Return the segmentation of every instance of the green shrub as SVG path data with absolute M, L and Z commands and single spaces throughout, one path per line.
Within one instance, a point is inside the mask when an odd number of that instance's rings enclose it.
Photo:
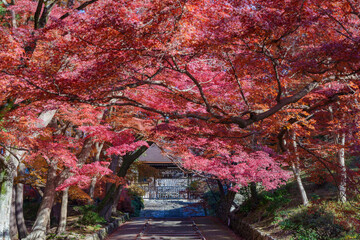
M 132 185 L 127 188 L 128 189 L 128 193 L 131 198 L 131 205 L 135 212 L 131 213 L 131 217 L 136 217 L 140 216 L 140 213 L 143 208 L 144 210 L 144 202 L 142 197 L 145 193 L 143 189 L 136 185 Z
M 260 194 L 260 204 L 263 205 L 267 205 L 266 210 L 266 215 L 274 215 L 275 211 L 279 209 L 291 201 L 289 197 L 288 191 L 284 188 L 280 188 L 272 192 L 264 192 Z
M 106 223 L 106 220 L 102 217 L 96 212 L 95 211 L 96 207 L 93 205 L 86 205 L 84 206 L 80 206 L 73 208 L 78 211 L 82 214 L 82 215 L 80 219 L 79 218 L 78 223 L 86 225 L 95 225 L 101 223 Z
M 291 201 L 287 189 L 284 187 L 278 189 L 274 191 L 265 191 L 261 192 L 258 196 L 258 202 L 255 201 L 250 197 L 245 201 L 242 203 L 239 209 L 239 212 L 248 213 L 254 209 L 257 208 L 261 207 L 265 209 L 263 216 L 270 216 L 274 215 L 277 210 L 283 207 L 288 203 Z
M 344 231 L 343 227 L 339 225 L 334 222 L 334 215 L 326 211 L 318 206 L 314 207 L 304 208 L 290 216 L 290 217 L 280 222 L 279 224 L 282 229 L 293 231 L 294 239 L 305 240 L 315 240 L 335 239 L 341 237 L 343 231 Z
M 207 214 L 211 216 L 217 215 L 216 214 L 216 212 L 219 204 L 220 198 L 220 193 L 217 191 L 208 191 L 204 193 L 202 197 L 204 202 L 205 202 L 206 208 L 208 209 Z
M 131 204 L 134 209 L 134 211 L 131 215 L 132 217 L 136 217 L 140 216 L 140 213 L 143 208 L 144 210 L 144 205 L 143 198 L 140 196 L 132 196 Z
M 356 240 L 360 239 L 360 234 L 352 232 L 351 233 L 347 233 L 344 237 L 343 240 L 348 240 L 352 239 L 350 240 L 355 240 L 356 238 Z

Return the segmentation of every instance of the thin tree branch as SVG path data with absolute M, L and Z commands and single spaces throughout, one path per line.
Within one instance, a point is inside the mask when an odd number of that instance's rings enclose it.
M 198 89 L 200 93 L 200 95 L 204 102 L 206 107 L 207 112 L 208 112 L 215 115 L 212 108 L 209 103 L 205 95 L 202 87 L 198 80 L 187 70 L 185 69 L 180 69 L 176 61 L 175 57 L 172 57 L 172 60 L 175 66 L 177 71 L 181 73 L 183 73 L 191 79 L 194 83 Z
M 239 87 L 240 93 L 246 105 L 247 105 L 248 109 L 250 109 L 250 107 L 246 98 L 244 94 L 242 86 L 240 81 L 236 72 L 236 70 L 228 54 L 229 53 L 226 53 L 228 60 L 231 65 L 231 67 L 234 73 L 235 78 Z
M 280 77 L 278 71 L 278 65 L 275 59 L 271 58 L 272 63 L 275 75 L 275 77 L 277 82 L 278 88 L 278 92 L 276 97 L 276 101 L 279 103 L 281 101 L 282 89 L 281 83 L 280 81 Z
M 325 165 L 325 162 L 330 163 L 332 162 L 329 162 L 325 159 L 319 156 L 318 156 L 314 153 L 302 145 L 300 142 L 296 141 L 298 144 L 300 148 L 301 148 L 311 155 L 318 159 L 318 160 L 327 170 L 334 180 L 335 183 L 338 190 L 339 190 L 339 185 L 336 178 L 328 167 L 326 163 Z
M 98 1 L 99 0 L 91 0 L 86 2 L 85 2 L 75 9 L 75 10 L 79 11 L 84 9 L 89 5 Z M 66 18 L 72 14 L 71 12 L 68 12 L 66 13 L 59 18 L 62 20 Z M 72 12 L 74 12 L 73 10 Z

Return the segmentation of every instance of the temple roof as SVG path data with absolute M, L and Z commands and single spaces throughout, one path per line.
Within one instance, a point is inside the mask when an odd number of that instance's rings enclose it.
M 172 162 L 171 159 L 163 154 L 162 155 L 162 151 L 156 144 L 152 144 L 138 159 L 140 161 L 151 164 L 173 164 L 173 160 Z

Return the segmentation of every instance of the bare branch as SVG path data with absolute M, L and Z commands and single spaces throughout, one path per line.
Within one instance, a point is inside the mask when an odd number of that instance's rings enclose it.
M 3 3 L 5 7 L 8 7 L 10 5 L 6 0 L 2 0 Z
M 337 189 L 339 185 L 336 178 L 333 174 L 331 170 L 329 168 L 326 163 L 329 163 L 336 167 L 338 167 L 337 165 L 331 162 L 326 159 L 319 156 L 318 156 L 310 150 L 302 145 L 300 142 L 296 141 L 298 143 L 299 147 L 306 151 L 308 153 L 316 158 L 327 170 L 334 180 L 334 182 L 335 182 Z
M 85 2 L 75 9 L 75 10 L 79 10 L 77 11 L 85 9 L 87 6 L 98 1 L 99 0 L 91 0 L 86 2 Z M 62 20 L 66 18 L 72 14 L 69 12 L 68 12 L 66 13 L 59 18 Z
M 348 38 L 353 41 L 355 41 L 352 38 L 352 33 L 350 32 L 349 31 L 342 23 L 327 11 L 319 6 L 317 7 L 322 10 L 327 16 L 338 24 L 347 34 L 347 35 L 342 33 L 342 35 L 346 36 Z
M 1 143 L 0 142 L 0 146 L 1 146 L 15 158 L 16 158 L 20 163 L 21 159 L 20 160 L 16 154 L 12 152 L 10 148 Z
M 206 107 L 207 112 L 208 112 L 215 115 L 212 108 L 209 103 L 205 95 L 202 87 L 198 80 L 187 70 L 185 69 L 180 69 L 175 58 L 176 57 L 172 57 L 173 62 L 175 66 L 177 72 L 183 73 L 191 79 L 194 83 L 198 89 L 200 93 L 200 95 L 204 102 Z
M 244 101 L 248 108 L 249 110 L 250 108 L 250 107 L 246 98 L 244 94 L 242 86 L 240 81 L 236 72 L 236 70 L 228 54 L 229 53 L 226 53 L 228 60 L 231 65 L 231 67 L 234 73 L 235 78 L 239 87 L 241 95 Z
M 349 4 L 352 10 L 352 14 L 353 14 L 359 17 L 360 19 L 360 15 L 359 11 L 358 11 L 350 0 L 347 0 L 347 1 Z
M 207 99 L 205 95 L 201 85 L 198 81 L 191 73 L 186 70 L 183 70 L 186 75 L 192 80 L 197 87 L 200 93 L 201 97 L 203 100 L 205 104 L 207 112 L 212 113 L 210 114 L 214 114 L 214 112 Z
M 282 92 L 282 88 L 280 80 L 280 78 L 277 67 L 278 67 L 278 65 L 275 59 L 271 58 L 272 63 L 275 75 L 276 80 L 277 82 L 278 88 L 278 92 L 276 97 L 276 101 L 279 103 L 281 99 Z

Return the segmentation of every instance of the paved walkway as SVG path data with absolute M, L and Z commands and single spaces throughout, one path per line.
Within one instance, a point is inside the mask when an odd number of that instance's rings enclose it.
M 177 219 L 173 218 L 163 219 L 152 219 L 140 218 L 130 221 L 119 227 L 117 231 L 110 235 L 106 240 L 180 240 L 244 240 L 237 236 L 232 231 L 212 217 L 198 217 L 193 219 L 187 218 L 183 218 Z
M 195 217 L 197 218 L 193 218 L 193 220 L 196 225 L 203 236 L 206 240 L 244 240 L 238 236 L 231 230 L 226 226 L 222 224 L 219 220 L 214 217 Z
M 145 199 L 144 202 L 145 208 L 141 212 L 141 217 L 152 218 L 184 218 L 198 216 L 204 216 L 205 213 L 198 200 L 188 200 L 174 199 L 162 200 L 158 199 L 154 200 Z
M 222 224 L 214 217 L 204 217 L 204 211 L 196 200 L 144 200 L 145 209 L 141 213 L 141 217 L 133 219 L 119 227 L 116 232 L 110 235 L 106 240 L 189 240 L 243 240 L 237 236 L 228 228 Z

